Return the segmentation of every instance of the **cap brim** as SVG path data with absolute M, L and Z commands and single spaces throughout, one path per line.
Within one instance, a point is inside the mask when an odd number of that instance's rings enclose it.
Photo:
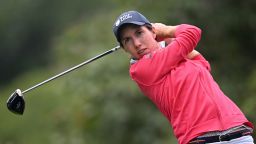
M 118 33 L 120 29 L 123 25 L 128 24 L 133 24 L 141 26 L 147 23 L 143 22 L 133 21 L 128 21 L 130 22 L 125 22 L 120 24 L 118 27 L 117 31 Z

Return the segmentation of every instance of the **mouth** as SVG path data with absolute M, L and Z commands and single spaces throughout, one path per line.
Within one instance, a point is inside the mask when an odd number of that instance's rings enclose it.
M 146 50 L 148 49 L 144 48 L 142 50 L 141 48 L 138 52 L 137 50 L 138 55 L 145 55 L 146 54 Z

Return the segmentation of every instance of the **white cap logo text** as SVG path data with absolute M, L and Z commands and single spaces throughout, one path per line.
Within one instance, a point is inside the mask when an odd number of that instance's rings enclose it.
M 123 21 L 131 18 L 133 17 L 129 14 L 125 14 L 119 18 L 116 22 L 115 25 L 117 26 Z

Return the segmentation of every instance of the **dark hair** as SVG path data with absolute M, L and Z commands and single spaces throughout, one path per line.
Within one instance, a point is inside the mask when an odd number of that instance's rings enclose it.
M 151 24 L 146 24 L 143 26 L 146 26 L 151 32 L 152 30 L 153 29 Z

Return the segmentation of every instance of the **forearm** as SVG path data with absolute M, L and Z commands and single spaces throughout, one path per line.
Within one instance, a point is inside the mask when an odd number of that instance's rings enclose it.
M 168 27 L 166 28 L 166 32 L 165 37 L 168 37 L 164 39 L 164 40 L 167 45 L 171 43 L 176 39 L 174 38 L 173 38 L 176 31 L 176 26 L 174 27 Z M 201 53 L 197 52 L 199 51 L 193 50 L 192 50 L 187 56 L 188 59 L 192 59 Z
M 199 51 L 193 50 L 192 50 L 187 56 L 188 59 L 192 59 L 201 53 L 197 52 Z M 171 43 L 171 42 L 175 40 L 175 38 L 168 38 L 164 40 L 166 44 L 167 45 Z
M 156 36 L 156 40 L 158 41 L 162 41 L 168 39 L 171 39 L 179 37 L 188 37 L 187 42 L 191 42 L 191 44 L 196 45 L 200 39 L 201 35 L 201 30 L 198 28 L 194 26 L 190 25 L 183 24 L 175 26 L 171 26 L 160 23 L 154 23 L 152 24 L 153 28 L 154 33 L 155 31 Z M 166 40 L 168 41 L 170 40 Z
M 155 31 L 157 41 L 161 41 L 166 39 L 169 38 L 173 38 L 175 35 L 176 30 L 177 26 L 170 26 L 160 23 L 153 23 L 152 26 L 153 24 L 154 33 Z
M 201 35 L 201 30 L 198 28 L 194 26 L 190 25 L 184 25 L 186 24 L 175 26 L 169 26 L 164 24 L 158 23 L 154 23 L 153 26 L 154 30 L 156 34 L 156 40 L 159 41 L 166 41 L 164 42 L 168 45 L 174 41 L 178 42 L 177 46 L 182 49 L 182 51 L 178 50 L 183 53 L 181 54 L 185 57 L 189 59 L 193 59 L 196 56 L 200 54 L 200 53 L 195 50 L 194 49 L 200 39 Z
M 162 35 L 162 37 L 167 38 L 174 38 L 177 26 L 166 26 L 166 28 L 164 29 L 166 29 Z

